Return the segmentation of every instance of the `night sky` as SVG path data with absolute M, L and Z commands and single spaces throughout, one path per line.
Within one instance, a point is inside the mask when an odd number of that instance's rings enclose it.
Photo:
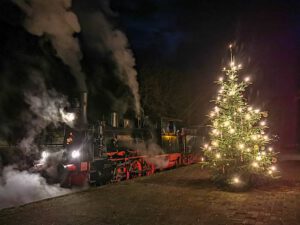
M 101 29 L 106 25 L 96 20 L 91 25 L 88 15 L 98 12 L 105 16 L 111 26 L 121 30 L 128 37 L 128 44 L 134 55 L 140 88 L 142 105 L 146 113 L 181 117 L 191 124 L 205 125 L 207 121 L 206 115 L 211 108 L 210 100 L 216 96 L 217 88 L 213 83 L 229 60 L 228 44 L 233 43 L 236 60 L 242 63 L 244 68 L 240 76 L 251 75 L 253 82 L 252 87 L 248 90 L 247 97 L 250 103 L 268 111 L 270 116 L 270 125 L 272 132 L 280 136 L 279 144 L 285 148 L 292 148 L 298 141 L 299 114 L 298 109 L 299 102 L 300 4 L 297 0 L 258 1 L 224 1 L 180 0 L 136 0 L 88 1 L 73 0 L 72 10 L 77 15 L 82 31 L 75 35 L 79 41 L 82 53 L 81 66 L 86 75 L 89 97 L 89 119 L 93 122 L 103 112 L 114 110 L 130 113 L 133 103 L 129 100 L 130 92 L 117 73 L 111 52 L 106 50 L 107 46 Z M 30 82 L 33 70 L 42 75 L 48 88 L 52 88 L 72 99 L 78 91 L 76 83 L 69 70 L 56 55 L 47 35 L 40 37 L 28 33 L 22 25 L 26 16 L 23 11 L 9 0 L 2 0 L 0 4 L 0 24 L 2 28 L 0 39 L 0 63 L 1 79 L 0 112 L 1 134 L 7 137 L 17 132 L 23 133 L 19 128 L 24 118 L 24 110 L 28 108 L 22 99 L 24 91 L 35 86 Z M 166 110 L 156 111 L 148 106 L 145 97 L 149 77 L 154 78 L 161 81 Z M 96 46 L 93 42 L 99 38 L 103 38 Z M 125 107 L 123 102 L 128 102 Z M 96 52 L 96 48 L 102 49 Z
M 250 74 L 253 80 L 253 84 L 248 93 L 248 99 L 250 103 L 269 111 L 271 131 L 280 136 L 279 143 L 286 148 L 293 148 L 298 135 L 299 115 L 298 111 L 299 99 L 300 27 L 300 1 L 204 1 L 190 0 L 186 1 L 174 0 L 167 1 L 117 1 L 113 1 L 112 5 L 119 13 L 121 26 L 125 31 L 136 54 L 138 67 L 150 64 L 159 67 L 175 68 L 190 80 L 189 84 L 192 90 L 189 98 L 194 99 L 190 103 L 187 113 L 191 114 L 193 122 L 206 124 L 206 115 L 209 108 L 209 99 L 215 96 L 216 89 L 213 83 L 222 68 L 229 61 L 228 43 L 234 43 L 234 51 L 237 61 L 241 62 L 245 68 L 242 74 Z

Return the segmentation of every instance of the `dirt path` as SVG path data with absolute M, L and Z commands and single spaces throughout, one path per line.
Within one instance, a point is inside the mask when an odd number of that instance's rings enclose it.
M 14 225 L 56 225 L 60 224 L 85 225 L 163 225 L 167 224 L 174 225 L 210 224 L 217 225 L 251 224 L 262 225 L 266 224 L 275 225 L 279 224 L 294 225 L 300 225 L 300 163 L 287 163 L 281 164 L 283 179 L 271 185 L 244 193 L 232 193 L 219 190 L 210 183 L 208 174 L 200 168 L 199 164 L 168 171 L 151 176 L 91 189 L 82 192 L 26 205 L 18 208 L 7 209 L 0 211 L 0 225 Z

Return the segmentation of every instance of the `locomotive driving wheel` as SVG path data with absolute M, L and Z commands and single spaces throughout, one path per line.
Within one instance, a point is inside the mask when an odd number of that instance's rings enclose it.
M 155 168 L 154 164 L 153 164 L 149 162 L 144 161 L 143 164 L 143 175 L 149 176 L 153 174 L 154 174 L 155 170 Z
M 119 163 L 115 168 L 113 173 L 113 177 L 114 177 L 113 181 L 117 182 L 127 179 L 127 172 L 128 174 L 127 169 L 125 163 L 125 162 L 123 163 Z
M 130 178 L 139 177 L 137 176 L 142 176 L 142 164 L 139 160 L 135 160 L 131 162 L 130 165 L 129 170 Z

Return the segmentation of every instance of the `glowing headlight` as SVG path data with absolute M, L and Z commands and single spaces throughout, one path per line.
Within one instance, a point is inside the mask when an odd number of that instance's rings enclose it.
M 49 153 L 45 151 L 43 151 L 41 155 L 43 159 L 47 158 L 49 155 Z
M 74 152 L 73 150 L 71 154 L 72 158 L 78 158 L 80 155 L 80 151 L 78 150 L 74 150 Z

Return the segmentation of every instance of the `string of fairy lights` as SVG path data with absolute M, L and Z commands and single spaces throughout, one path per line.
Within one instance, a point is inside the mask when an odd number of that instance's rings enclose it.
M 267 133 L 267 119 L 268 113 L 259 109 L 248 105 L 243 95 L 246 89 L 251 83 L 250 77 L 246 77 L 241 81 L 238 76 L 238 72 L 242 69 L 242 65 L 234 62 L 232 54 L 232 45 L 230 45 L 231 60 L 228 68 L 223 68 L 224 76 L 219 78 L 216 82 L 220 87 L 216 99 L 214 100 L 215 106 L 209 114 L 210 120 L 210 143 L 204 144 L 203 148 L 205 157 L 201 159 L 205 164 L 211 168 L 215 176 L 224 179 L 231 184 L 239 184 L 245 182 L 241 179 L 248 175 L 255 174 L 259 175 L 275 177 L 278 171 L 275 165 L 276 161 L 276 153 L 270 145 L 272 140 Z

